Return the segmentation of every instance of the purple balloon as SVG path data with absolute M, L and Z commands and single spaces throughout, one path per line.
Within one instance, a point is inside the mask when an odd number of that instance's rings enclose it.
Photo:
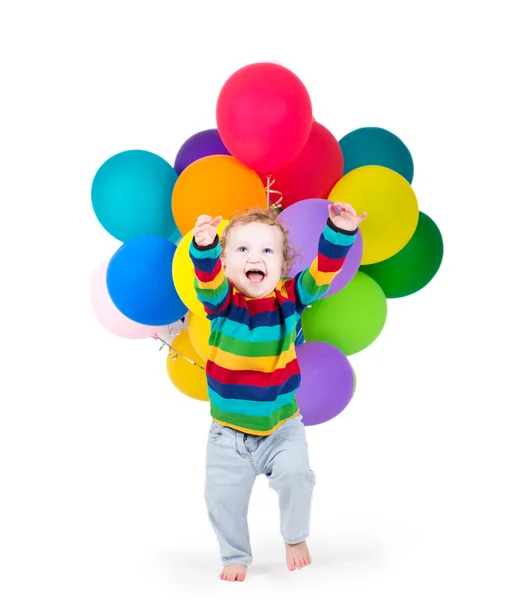
M 178 176 L 190 164 L 203 157 L 214 155 L 230 155 L 222 141 L 216 128 L 205 130 L 197 133 L 188 138 L 181 147 L 176 156 L 174 164 L 174 168 Z
M 304 426 L 318 425 L 332 419 L 344 410 L 349 403 L 354 393 L 354 376 L 352 367 L 346 355 L 336 347 L 324 342 L 307 342 L 296 347 L 296 354 L 301 372 L 301 385 L 296 395 L 297 402 L 303 417 Z
M 287 275 L 293 277 L 302 270 L 310 266 L 312 262 L 317 255 L 319 239 L 329 216 L 328 209 L 330 201 L 322 199 L 309 199 L 296 202 L 282 211 L 278 217 L 288 229 L 290 246 L 300 254 L 296 259 L 293 267 Z M 353 279 L 359 268 L 363 253 L 363 242 L 360 230 L 358 230 L 355 241 L 346 258 L 341 271 L 333 280 L 328 290 L 322 297 L 326 297 L 334 294 L 342 289 Z

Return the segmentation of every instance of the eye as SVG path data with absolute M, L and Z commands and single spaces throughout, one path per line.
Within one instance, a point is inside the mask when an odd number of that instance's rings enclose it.
M 237 251 L 241 252 L 246 251 L 247 251 L 247 248 L 244 246 L 242 246 L 238 248 Z
M 271 248 L 267 248 L 263 250 L 265 251 L 263 252 L 272 253 L 273 253 L 273 250 Z

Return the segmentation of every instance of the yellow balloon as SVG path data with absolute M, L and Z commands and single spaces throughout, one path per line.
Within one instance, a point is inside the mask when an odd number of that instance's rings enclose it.
M 189 255 L 189 250 L 193 236 L 192 229 L 186 233 L 178 244 L 173 258 L 172 271 L 173 280 L 176 291 L 181 300 L 193 314 L 205 317 L 206 315 L 203 305 L 198 299 L 194 287 L 194 282 L 195 276 L 193 264 Z M 216 229 L 219 237 L 230 220 L 223 219 Z
M 205 371 L 205 363 L 198 355 L 192 346 L 189 337 L 188 330 L 183 329 L 177 336 L 171 344 L 174 349 L 182 354 L 175 359 L 173 354 L 168 355 L 166 362 L 166 367 L 168 375 L 172 383 L 180 392 L 194 399 L 204 401 L 209 401 L 206 376 Z M 187 358 L 198 364 L 190 363 Z
M 211 322 L 206 318 L 195 314 L 189 311 L 188 322 L 188 331 L 191 343 L 202 360 L 206 361 L 208 360 L 210 347 L 208 342 L 211 331 Z
M 361 265 L 369 264 L 386 260 L 400 251 L 412 237 L 417 227 L 419 211 L 417 198 L 409 182 L 397 172 L 383 166 L 362 166 L 347 173 L 337 182 L 329 195 L 328 199 L 334 202 L 349 203 L 359 215 L 366 211 L 367 216 L 360 226 L 363 243 L 363 254 Z

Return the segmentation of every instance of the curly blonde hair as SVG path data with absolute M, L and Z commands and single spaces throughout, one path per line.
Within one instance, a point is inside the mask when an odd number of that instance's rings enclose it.
M 235 227 L 248 225 L 253 222 L 261 223 L 278 228 L 282 234 L 283 264 L 282 275 L 286 276 L 291 269 L 298 254 L 289 244 L 288 232 L 283 223 L 277 218 L 278 214 L 276 210 L 272 208 L 265 209 L 261 208 L 253 208 L 244 213 L 238 212 L 232 216 L 220 237 L 221 247 L 221 257 L 223 260 L 231 229 Z

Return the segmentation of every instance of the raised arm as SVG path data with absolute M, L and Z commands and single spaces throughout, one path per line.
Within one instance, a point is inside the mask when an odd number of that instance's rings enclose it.
M 200 215 L 193 230 L 193 238 L 190 245 L 189 254 L 193 264 L 195 273 L 194 286 L 199 300 L 203 305 L 208 318 L 221 312 L 227 307 L 230 300 L 230 285 L 225 275 L 220 256 L 220 244 L 216 229 L 222 218 L 217 216 L 214 220 L 207 215 Z
M 348 204 L 337 203 L 329 205 L 329 217 L 319 240 L 317 256 L 309 267 L 296 275 L 294 279 L 294 289 L 298 311 L 302 311 L 302 309 L 321 297 L 327 292 L 332 281 L 342 270 L 347 254 L 355 241 L 359 223 L 363 221 L 367 213 L 357 217 L 355 210 Z

